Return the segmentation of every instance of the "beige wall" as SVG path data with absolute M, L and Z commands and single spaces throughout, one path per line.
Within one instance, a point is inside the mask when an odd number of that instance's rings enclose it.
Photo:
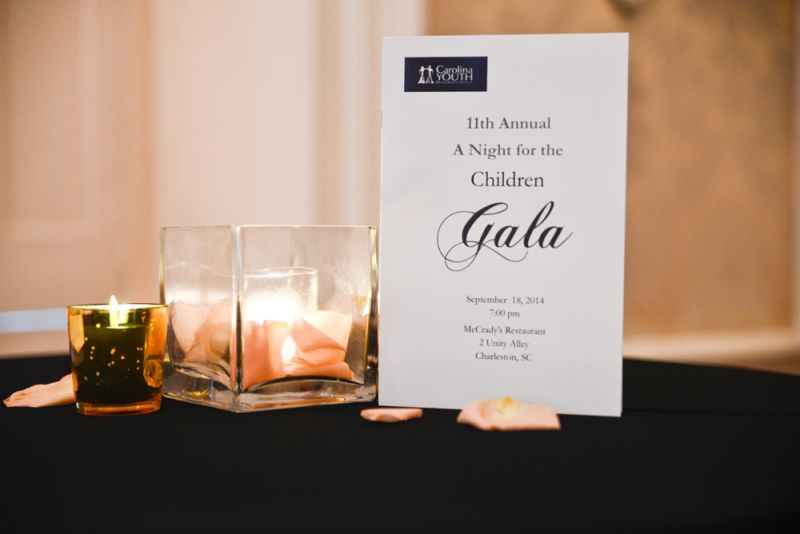
M 797 98 L 797 3 L 787 0 L 729 2 L 724 0 L 427 0 L 188 1 L 0 0 L 0 311 L 105 300 L 112 291 L 125 300 L 157 300 L 157 234 L 161 225 L 235 223 L 376 224 L 378 220 L 380 41 L 382 35 L 626 31 L 631 34 L 628 212 L 626 268 L 626 354 L 651 355 L 702 354 L 787 354 L 797 347 L 799 293 L 796 277 L 798 198 L 793 97 Z
M 0 310 L 51 306 L 106 299 L 112 290 L 130 298 L 151 294 L 149 286 L 156 271 L 152 263 L 153 184 L 149 175 L 147 56 L 140 39 L 146 16 L 144 5 L 131 2 L 29 2 L 14 0 L 0 2 Z
M 235 224 L 378 224 L 380 48 L 382 35 L 415 34 L 421 29 L 421 3 L 398 0 L 328 2 L 320 0 L 276 1 L 201 1 L 0 0 L 0 311 L 107 300 L 111 292 L 125 300 L 157 301 L 158 227 L 169 225 Z
M 794 71 L 798 61 L 795 39 L 795 6 L 792 1 L 660 0 L 643 1 L 551 0 L 497 2 L 489 0 L 429 0 L 427 31 L 437 34 L 601 32 L 630 31 L 630 80 L 625 325 L 627 336 L 792 327 L 793 301 L 799 297 L 793 278 L 793 256 L 798 240 L 793 228 L 796 211 L 794 163 Z
M 316 186 L 313 130 L 315 126 L 317 77 L 315 41 L 316 23 L 312 2 L 282 3 L 254 2 L 178 2 L 150 3 L 151 34 L 148 43 L 152 48 L 152 114 L 153 180 L 159 187 L 155 201 L 158 220 L 165 225 L 297 223 L 313 223 L 318 221 L 313 190 Z

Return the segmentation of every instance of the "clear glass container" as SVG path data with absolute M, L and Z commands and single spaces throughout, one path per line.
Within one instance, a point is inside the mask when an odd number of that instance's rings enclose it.
M 375 399 L 377 372 L 377 278 L 376 233 L 375 227 L 329 226 L 221 226 L 213 227 L 173 227 L 161 229 L 160 297 L 170 310 L 162 394 L 167 397 L 239 412 L 321 404 L 366 401 Z

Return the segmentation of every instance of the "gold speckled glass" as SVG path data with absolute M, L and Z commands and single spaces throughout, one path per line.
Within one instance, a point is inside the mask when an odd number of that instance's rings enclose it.
M 113 308 L 108 305 L 89 305 L 71 306 L 67 308 L 73 384 L 78 412 L 85 415 L 128 415 L 150 413 L 159 409 L 161 402 L 162 371 L 165 348 L 168 317 L 166 306 L 155 304 L 123 304 Z

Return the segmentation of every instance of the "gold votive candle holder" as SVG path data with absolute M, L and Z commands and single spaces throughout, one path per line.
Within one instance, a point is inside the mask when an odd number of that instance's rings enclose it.
M 168 319 L 167 306 L 158 304 L 101 304 L 68 306 L 67 310 L 73 385 L 78 413 L 85 415 L 129 415 L 150 413 L 159 410 L 161 403 L 161 391 Z

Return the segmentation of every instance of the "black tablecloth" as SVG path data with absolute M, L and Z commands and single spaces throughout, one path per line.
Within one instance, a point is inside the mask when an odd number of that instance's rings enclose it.
M 622 418 L 563 416 L 561 432 L 486 433 L 455 423 L 456 411 L 427 409 L 422 419 L 398 425 L 379 425 L 359 419 L 361 404 L 237 414 L 166 400 L 160 412 L 145 416 L 108 418 L 80 417 L 72 406 L 33 410 L 0 408 L 1 457 L 0 532 L 285 532 L 290 531 L 343 532 L 800 532 L 800 378 L 742 370 L 627 361 L 624 365 L 624 413 Z M 0 396 L 37 382 L 53 381 L 69 371 L 67 357 L 0 361 Z

